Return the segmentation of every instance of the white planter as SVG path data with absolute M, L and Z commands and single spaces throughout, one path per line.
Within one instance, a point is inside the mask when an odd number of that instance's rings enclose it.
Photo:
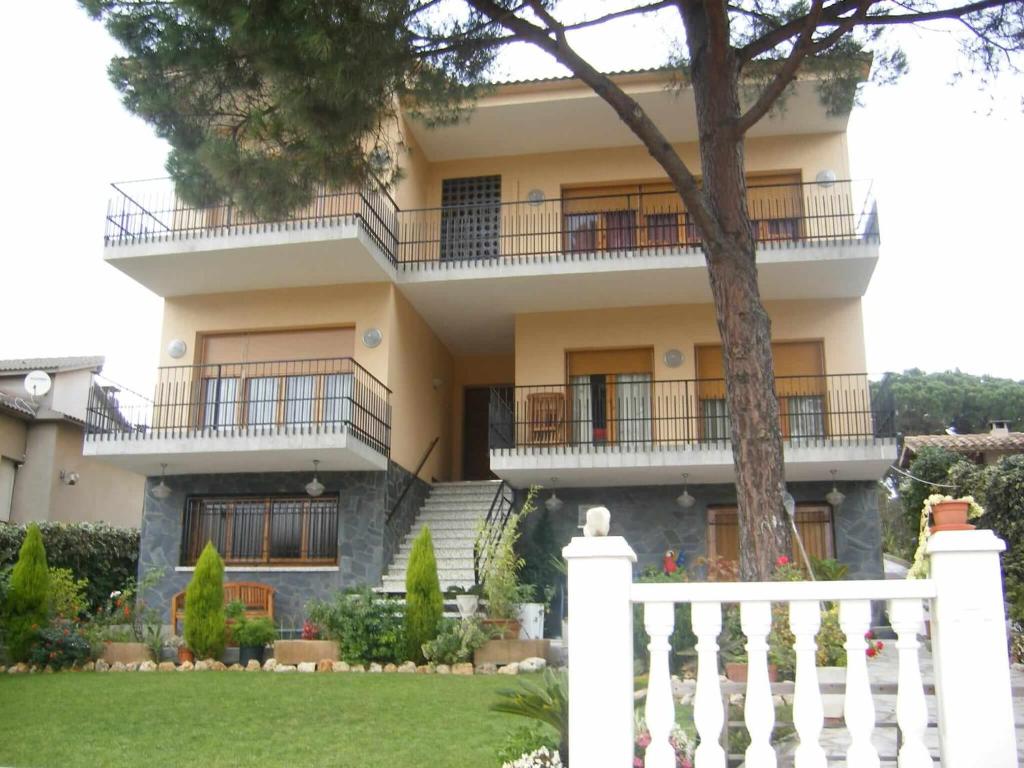
M 521 625 L 519 636 L 520 639 L 529 640 L 536 640 L 543 639 L 544 631 L 544 604 L 540 603 L 525 603 L 519 605 L 517 614 Z
M 455 598 L 461 618 L 466 619 L 471 618 L 476 615 L 479 607 L 479 596 L 472 594 L 457 594 Z
M 845 695 L 841 693 L 828 693 L 822 695 L 823 716 L 827 718 L 836 719 L 843 719 Z M 847 671 L 846 667 L 818 667 L 817 671 L 819 684 L 831 683 L 845 685 Z

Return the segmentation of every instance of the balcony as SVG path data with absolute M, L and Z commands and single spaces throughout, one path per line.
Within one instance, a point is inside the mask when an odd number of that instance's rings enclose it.
M 390 444 L 390 390 L 350 358 L 322 359 L 161 367 L 152 400 L 101 379 L 94 386 L 90 397 L 83 453 L 144 474 L 154 474 L 166 463 L 168 474 L 237 472 L 310 471 L 316 458 L 324 471 L 372 471 L 386 469 Z
M 732 482 L 734 470 L 724 379 L 657 381 L 644 374 L 573 377 L 569 384 L 492 389 L 490 412 L 491 470 L 516 486 L 547 483 L 556 476 L 560 485 L 598 486 L 679 483 L 682 471 L 695 483 Z M 877 479 L 896 457 L 893 413 L 873 403 L 866 374 L 777 377 L 776 384 L 785 449 L 786 477 L 790 480 L 827 480 L 830 469 L 838 469 L 844 479 Z
M 358 189 L 337 190 L 317 189 L 311 204 L 275 220 L 244 214 L 231 204 L 202 207 L 190 206 L 178 198 L 169 179 L 113 184 L 114 194 L 108 205 L 105 233 L 105 260 L 160 296 L 171 296 L 325 284 L 379 282 L 393 280 L 396 246 L 396 207 L 387 192 Z

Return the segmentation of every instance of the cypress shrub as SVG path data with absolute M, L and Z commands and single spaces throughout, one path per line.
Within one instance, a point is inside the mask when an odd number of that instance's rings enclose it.
M 432 539 L 428 526 L 424 527 L 412 546 L 406 576 L 406 634 L 408 658 L 421 664 L 425 659 L 422 648 L 423 644 L 431 641 L 437 636 L 443 612 L 443 600 L 440 587 Z
M 6 608 L 6 640 L 8 656 L 12 661 L 27 661 L 36 632 L 48 625 L 49 573 L 43 541 L 38 526 L 30 524 L 11 575 Z
M 226 622 L 223 585 L 224 569 L 223 562 L 212 542 L 208 542 L 197 562 L 195 570 L 186 591 L 184 630 L 186 643 L 198 659 L 219 658 L 224 649 Z

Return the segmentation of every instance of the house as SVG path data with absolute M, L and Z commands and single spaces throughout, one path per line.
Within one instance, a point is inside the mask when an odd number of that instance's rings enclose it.
M 0 522 L 25 523 L 30 521 L 103 522 L 118 526 L 138 527 L 141 520 L 144 477 L 107 462 L 83 456 L 84 433 L 91 396 L 104 362 L 103 356 L 0 360 Z M 49 389 L 34 396 L 26 390 L 25 378 L 34 371 L 43 371 L 50 379 Z
M 916 454 L 926 447 L 937 447 L 958 454 L 978 464 L 994 464 L 1004 457 L 1024 453 L 1024 433 L 1011 431 L 1009 422 L 1005 420 L 994 420 L 989 422 L 990 427 L 989 432 L 972 434 L 919 435 L 904 436 L 899 466 L 907 468 Z
M 141 567 L 166 566 L 163 598 L 183 588 L 203 542 L 213 540 L 226 559 L 230 578 L 261 580 L 277 588 L 280 611 L 298 623 L 304 601 L 359 582 L 401 592 L 411 533 L 427 522 L 434 533 L 443 585 L 474 581 L 473 544 L 478 524 L 537 484 L 558 541 L 568 542 L 587 506 L 604 504 L 645 565 L 661 563 L 667 549 L 737 558 L 734 476 L 718 333 L 698 233 L 656 164 L 596 95 L 570 78 L 501 83 L 480 102 L 469 121 L 431 130 L 408 114 L 400 121 L 405 177 L 391 193 L 369 189 L 318 190 L 312 203 L 282 220 L 262 220 L 224 205 L 199 210 L 152 185 L 116 186 L 107 224 L 104 260 L 165 299 L 158 386 L 150 396 L 110 391 L 106 417 L 89 424 L 87 455 L 149 476 L 142 532 Z M 788 482 L 809 551 L 847 562 L 856 578 L 882 573 L 876 481 L 897 456 L 891 416 L 873 407 L 867 380 L 861 302 L 878 258 L 877 218 L 866 186 L 849 180 L 845 116 L 827 113 L 811 79 L 798 82 L 784 112 L 754 127 L 747 145 L 750 206 L 756 228 L 761 290 L 772 320 Z M 615 79 L 666 125 L 685 159 L 698 166 L 693 106 L 668 88 L 670 74 L 657 70 L 618 74 Z M 834 482 L 846 499 L 835 508 L 827 502 Z

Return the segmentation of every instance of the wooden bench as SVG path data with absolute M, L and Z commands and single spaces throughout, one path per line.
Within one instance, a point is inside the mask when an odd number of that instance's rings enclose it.
M 268 585 L 256 582 L 234 582 L 224 584 L 224 602 L 225 606 L 236 600 L 242 602 L 245 606 L 245 617 L 250 618 L 261 617 L 274 618 L 274 589 Z M 178 634 L 178 623 L 184 621 L 186 592 L 182 591 L 173 595 L 171 603 L 171 625 L 174 633 Z

